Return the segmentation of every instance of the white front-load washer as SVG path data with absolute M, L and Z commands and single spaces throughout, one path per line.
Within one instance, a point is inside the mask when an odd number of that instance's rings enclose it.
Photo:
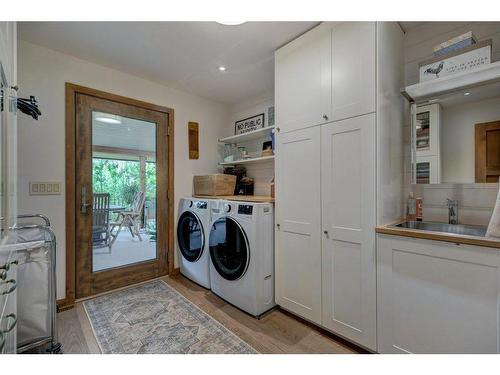
M 251 315 L 258 317 L 275 306 L 274 293 L 274 220 L 273 204 L 268 203 L 259 203 L 228 201 L 221 200 L 212 205 L 212 221 L 209 238 L 210 260 L 210 279 L 212 291 L 225 300 Z
M 178 256 L 181 274 L 205 288 L 210 289 L 210 282 L 208 236 L 210 228 L 211 218 L 211 208 L 214 201 L 210 199 L 190 198 L 181 198 L 179 205 L 179 212 L 177 224 L 177 240 Z

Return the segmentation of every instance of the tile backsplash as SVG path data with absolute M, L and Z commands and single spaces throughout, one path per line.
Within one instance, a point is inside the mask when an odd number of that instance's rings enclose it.
M 463 224 L 478 225 L 488 225 L 494 206 L 498 192 L 499 184 L 451 184 L 419 185 L 414 184 L 412 188 L 415 198 L 422 198 L 423 202 L 423 220 L 427 221 L 448 222 L 448 212 L 446 202 L 446 198 L 455 199 L 459 201 L 459 223 Z

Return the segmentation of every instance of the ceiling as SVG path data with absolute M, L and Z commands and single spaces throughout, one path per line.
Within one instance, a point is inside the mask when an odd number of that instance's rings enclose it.
M 248 22 L 235 26 L 222 25 L 215 22 L 20 22 L 18 30 L 20 39 L 36 44 L 175 88 L 180 90 L 228 104 L 233 104 L 273 88 L 274 74 L 274 50 L 315 26 L 318 22 Z M 220 64 L 228 68 L 223 72 L 219 71 Z
M 112 147 L 117 148 L 137 150 L 156 153 L 156 125 L 152 123 L 136 119 L 119 116 L 114 117 L 119 119 L 120 123 L 106 123 L 98 119 L 110 115 L 99 112 L 92 112 L 93 119 L 92 132 L 92 141 L 93 145 Z
M 403 31 L 404 32 L 406 33 L 407 32 L 413 28 L 423 25 L 430 22 L 416 22 L 412 21 L 410 22 L 399 22 L 400 25 Z

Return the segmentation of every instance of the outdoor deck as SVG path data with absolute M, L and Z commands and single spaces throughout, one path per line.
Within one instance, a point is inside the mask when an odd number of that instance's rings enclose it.
M 142 242 L 136 237 L 132 237 L 128 229 L 123 229 L 112 246 L 111 253 L 108 247 L 98 247 L 93 249 L 93 270 L 94 272 L 116 267 L 127 265 L 156 258 L 156 242 L 151 242 L 147 233 L 143 230 L 141 230 Z

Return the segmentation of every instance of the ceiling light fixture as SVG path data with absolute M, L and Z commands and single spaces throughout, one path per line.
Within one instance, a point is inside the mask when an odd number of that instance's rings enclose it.
M 120 116 L 109 114 L 103 114 L 96 116 L 95 120 L 106 123 L 113 124 L 121 124 L 122 122 L 122 120 Z
M 466 92 L 465 91 L 464 96 L 468 96 L 472 93 L 469 92 Z
M 222 72 L 226 71 L 226 67 L 221 65 L 218 67 L 218 69 L 221 73 Z
M 247 22 L 245 21 L 216 21 L 216 23 L 226 26 L 236 26 L 241 25 Z

